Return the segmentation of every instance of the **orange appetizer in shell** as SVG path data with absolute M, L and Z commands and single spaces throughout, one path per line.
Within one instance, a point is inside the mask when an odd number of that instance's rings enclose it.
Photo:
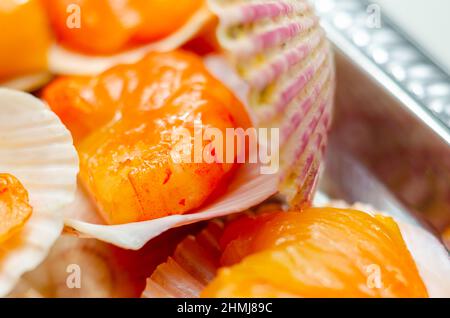
M 242 104 L 219 82 L 207 73 L 200 58 L 188 53 L 175 52 L 162 54 L 151 54 L 136 64 L 117 66 L 96 77 L 69 77 L 58 79 L 45 89 L 43 97 L 74 134 L 81 160 L 81 180 L 95 200 L 105 220 L 110 224 L 120 224 L 148 220 L 172 214 L 181 214 L 189 212 L 201 206 L 215 193 L 219 192 L 235 167 L 234 163 L 217 162 L 177 163 L 171 155 L 179 140 L 171 138 L 172 134 L 182 127 L 194 134 L 194 124 L 198 119 L 204 127 L 214 127 L 225 133 L 227 128 L 250 127 L 250 120 Z
M 210 222 L 203 231 L 189 236 L 181 243 L 167 261 L 159 266 L 148 280 L 142 297 L 215 297 L 222 298 L 333 297 L 398 297 L 402 298 L 445 297 L 450 296 L 447 274 L 450 270 L 448 254 L 435 237 L 418 227 L 396 221 L 392 218 L 378 213 L 372 214 L 353 209 L 331 208 L 312 208 L 301 211 L 282 212 L 279 206 L 265 205 L 256 214 L 252 212 L 225 221 L 217 220 Z
M 69 13 L 74 29 L 64 30 L 64 1 L 57 1 L 56 7 L 50 7 L 50 1 L 44 3 L 59 41 L 51 50 L 50 67 L 55 74 L 73 74 L 56 80 L 45 89 L 42 96 L 73 133 L 81 161 L 80 179 L 106 224 L 89 216 L 97 214 L 86 208 L 84 215 L 67 215 L 65 222 L 66 228 L 81 235 L 97 238 L 124 248 L 139 249 L 152 238 L 171 228 L 244 211 L 262 202 L 278 192 L 287 203 L 298 208 L 310 205 L 317 182 L 332 117 L 334 82 L 332 56 L 329 44 L 310 3 L 306 1 L 281 0 L 276 4 L 269 0 L 224 2 L 219 0 L 182 2 L 166 22 L 163 18 L 170 9 L 170 2 L 137 1 L 101 1 L 94 4 L 84 1 L 75 2 Z M 216 129 L 223 134 L 228 128 L 246 128 L 251 125 L 246 110 L 224 86 L 231 89 L 249 109 L 255 125 L 267 131 L 266 144 L 258 149 L 272 149 L 268 164 L 262 154 L 257 163 L 237 164 L 233 161 L 205 163 L 176 163 L 171 153 L 180 144 L 170 139 L 171 132 L 187 128 L 192 134 L 199 116 L 203 126 Z M 195 37 L 199 31 L 208 31 L 217 46 L 217 55 L 202 58 L 198 56 L 172 51 Z M 220 152 L 214 148 L 207 151 L 211 157 L 219 156 Z M 206 70 L 202 63 L 220 80 L 215 80 Z M 192 43 L 184 48 L 198 52 Z M 118 32 L 104 34 L 107 27 Z M 100 40 L 91 44 L 91 34 Z M 152 16 L 144 22 L 143 17 L 148 14 Z M 183 19 L 175 19 L 182 11 Z M 268 168 L 264 174 L 259 167 Z

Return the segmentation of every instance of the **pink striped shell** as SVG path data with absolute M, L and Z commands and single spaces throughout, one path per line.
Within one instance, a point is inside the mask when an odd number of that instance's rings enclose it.
M 197 298 L 205 286 L 214 278 L 219 267 L 220 249 L 218 241 L 223 229 L 223 222 L 216 220 L 209 223 L 207 227 L 196 236 L 190 235 L 180 243 L 171 257 L 165 262 L 159 265 L 153 273 L 147 280 L 146 287 L 142 294 L 142 298 Z
M 217 33 L 220 44 L 228 53 L 228 57 L 238 73 L 250 86 L 249 103 L 254 112 L 258 127 L 280 128 L 280 190 L 292 207 L 300 207 L 309 203 L 320 168 L 321 159 L 327 142 L 327 135 L 331 121 L 334 95 L 334 66 L 330 46 L 309 2 L 305 0 L 209 0 L 210 9 L 219 17 L 220 23 Z

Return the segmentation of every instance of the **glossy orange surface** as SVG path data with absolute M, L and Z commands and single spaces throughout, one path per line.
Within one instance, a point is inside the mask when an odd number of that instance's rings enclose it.
M 111 224 L 124 223 L 147 220 L 173 214 L 184 214 L 197 208 L 222 189 L 236 164 L 230 163 L 177 163 L 170 153 L 179 143 L 179 139 L 171 137 L 172 132 L 185 127 L 194 137 L 194 121 L 200 119 L 203 127 L 214 127 L 225 133 L 226 128 L 248 127 L 250 123 L 246 110 L 224 86 L 207 72 L 200 58 L 186 52 L 174 52 L 162 54 L 151 54 L 136 64 L 117 66 L 96 77 L 71 77 L 58 79 L 45 89 L 43 97 L 73 133 L 79 151 L 81 163 L 81 179 L 97 203 L 106 221 Z M 211 141 L 204 140 L 203 147 Z
M 0 6 L 0 82 L 8 80 L 17 76 L 44 71 L 47 64 L 47 52 L 50 42 L 50 33 L 45 16 L 44 12 L 40 6 L 38 0 L 27 0 L 23 1 L 13 0 L 1 0 Z
M 32 208 L 29 204 L 28 199 L 28 194 L 26 190 L 22 185 L 15 177 L 8 174 L 0 174 L 0 244 L 12 237 L 16 233 L 21 230 L 32 213 Z
M 224 249 L 222 263 L 229 266 L 221 269 L 216 278 L 201 294 L 205 297 L 389 297 L 427 297 L 427 291 L 419 275 L 414 262 L 404 243 L 396 223 L 389 217 L 378 216 L 374 217 L 359 211 L 328 208 L 307 209 L 302 212 L 272 213 L 254 217 L 244 217 L 227 226 L 221 242 Z
M 182 27 L 193 14 L 204 4 L 204 0 L 179 0 L 175 1 L 161 0 L 126 0 L 122 1 L 108 0 L 41 0 L 45 6 L 57 37 L 66 46 L 89 53 L 100 54 L 114 53 L 137 44 L 151 42 L 165 37 Z

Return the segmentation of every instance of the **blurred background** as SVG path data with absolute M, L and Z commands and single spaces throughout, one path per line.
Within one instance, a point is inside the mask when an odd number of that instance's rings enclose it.
M 352 201 L 364 201 L 376 207 L 417 221 L 440 236 L 448 239 L 450 231 L 450 64 L 450 21 L 447 16 L 450 11 L 450 0 L 379 0 L 375 1 L 355 0 L 314 0 L 315 4 L 325 29 L 336 50 L 337 86 L 335 119 L 321 191 L 330 196 Z
M 450 1 L 444 0 L 377 0 L 373 2 L 381 5 L 382 13 L 387 15 L 415 41 L 423 47 L 431 57 L 441 64 L 449 72 L 450 70 L 450 37 L 448 33 L 450 30 L 450 21 L 448 17 L 450 10 Z

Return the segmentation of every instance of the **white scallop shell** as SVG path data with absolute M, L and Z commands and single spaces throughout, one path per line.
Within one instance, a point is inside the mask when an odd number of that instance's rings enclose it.
M 0 89 L 0 172 L 12 174 L 19 179 L 29 193 L 30 204 L 33 208 L 33 213 L 21 232 L 0 245 L 0 296 L 4 296 L 9 292 L 24 273 L 33 269 L 42 262 L 51 247 L 60 234 L 63 227 L 63 216 L 62 209 L 73 201 L 76 185 L 76 176 L 78 172 L 78 157 L 72 142 L 71 134 L 63 125 L 55 114 L 48 109 L 46 105 L 36 98 L 29 94 L 7 89 Z
M 85 75 L 91 75 L 98 74 L 116 65 L 136 62 L 145 56 L 148 52 L 164 52 L 174 50 L 180 47 L 194 37 L 206 25 L 215 17 L 205 5 L 197 11 L 186 23 L 183 27 L 169 36 L 157 42 L 153 42 L 128 51 L 112 55 L 99 56 L 93 55 L 87 55 L 70 50 L 56 44 L 50 49 L 49 58 L 49 67 L 50 71 L 56 74 Z
M 402 222 L 398 222 L 402 234 L 406 244 L 416 263 L 419 272 L 427 288 L 430 297 L 439 298 L 450 298 L 450 258 L 448 252 L 437 238 L 425 230 L 414 225 Z
M 47 72 L 39 72 L 41 73 L 31 74 L 14 78 L 5 82 L 0 82 L 0 87 L 3 87 L 11 89 L 26 91 L 30 92 L 40 88 L 48 82 L 53 77 Z
M 63 234 L 57 241 L 46 259 L 38 268 L 24 275 L 8 297 L 21 298 L 49 297 L 64 298 L 99 298 L 132 297 L 137 295 L 133 292 L 135 277 L 140 274 L 133 272 L 133 268 L 128 268 L 125 264 L 143 261 L 136 253 L 120 251 L 115 247 L 96 240 L 83 240 Z M 78 282 L 75 278 L 76 273 L 80 274 Z M 128 257 L 127 262 L 123 261 L 122 257 Z M 75 279 L 70 280 L 70 275 Z
M 63 298 L 119 298 L 139 297 L 145 285 L 146 279 L 157 265 L 165 260 L 166 256 L 171 253 L 176 246 L 194 226 L 171 232 L 157 238 L 138 251 L 128 251 L 94 239 L 81 239 L 67 235 L 62 235 L 57 241 L 45 261 L 38 267 L 32 271 L 25 274 L 8 297 L 17 298 L 33 298 L 40 297 Z
M 126 249 L 138 250 L 144 246 L 147 242 L 170 229 L 177 227 L 244 211 L 263 202 L 277 192 L 277 176 L 273 174 L 261 174 L 259 164 L 245 164 L 238 170 L 226 192 L 210 204 L 190 214 L 174 215 L 147 221 L 117 225 L 106 225 L 94 222 L 102 222 L 98 219 L 96 220 L 97 213 L 95 208 L 81 189 L 78 191 L 76 204 L 66 212 L 65 224 L 68 231 L 79 236 L 98 239 Z
M 327 135 L 331 121 L 334 92 L 334 71 L 333 58 L 329 44 L 308 0 L 236 0 L 232 1 L 220 0 L 209 0 L 210 9 L 219 17 L 220 24 L 217 33 L 218 41 L 228 54 L 230 63 L 250 87 L 249 105 L 255 113 L 258 127 L 275 127 L 280 129 L 280 161 L 283 172 L 280 176 L 280 189 L 293 208 L 310 202 L 320 166 L 320 158 L 327 141 Z

